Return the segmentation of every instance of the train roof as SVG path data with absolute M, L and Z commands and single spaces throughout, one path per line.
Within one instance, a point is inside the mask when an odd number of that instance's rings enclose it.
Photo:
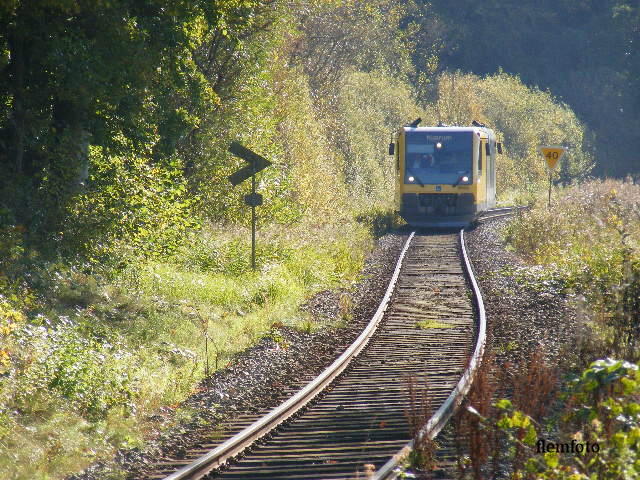
M 479 133 L 481 132 L 489 135 L 493 135 L 493 131 L 489 127 L 467 126 L 429 126 L 415 127 L 405 126 L 401 129 L 406 132 L 434 132 L 443 133 L 468 132 Z

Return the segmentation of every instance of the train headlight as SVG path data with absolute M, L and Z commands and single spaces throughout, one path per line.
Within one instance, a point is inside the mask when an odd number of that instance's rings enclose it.
M 463 176 L 461 180 L 463 181 L 461 182 L 467 183 L 469 181 L 469 177 L 467 176 Z
M 437 149 L 441 149 L 442 148 L 442 144 L 441 142 L 437 142 L 435 146 L 436 146 Z
M 413 176 L 409 176 L 408 179 L 409 182 L 414 182 L 415 178 Z

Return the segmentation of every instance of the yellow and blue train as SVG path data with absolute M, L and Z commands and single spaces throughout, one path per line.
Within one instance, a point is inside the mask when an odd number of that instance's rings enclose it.
M 410 225 L 429 227 L 463 227 L 475 219 L 480 212 L 495 207 L 496 155 L 503 150 L 492 130 L 475 121 L 468 127 L 452 126 L 418 127 L 419 119 L 399 129 L 389 147 L 389 154 L 395 157 L 396 186 L 395 193 L 395 205 L 397 213 Z

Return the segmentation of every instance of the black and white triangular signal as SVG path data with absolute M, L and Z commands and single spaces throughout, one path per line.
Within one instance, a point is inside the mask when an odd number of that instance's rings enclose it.
M 250 150 L 239 143 L 234 141 L 231 144 L 228 151 L 246 161 L 248 165 L 235 172 L 227 178 L 235 186 L 259 172 L 272 164 L 270 161 Z

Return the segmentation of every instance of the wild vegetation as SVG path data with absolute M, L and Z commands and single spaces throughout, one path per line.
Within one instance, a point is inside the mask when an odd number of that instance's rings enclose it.
M 638 329 L 640 317 L 640 186 L 631 179 L 616 181 L 610 179 L 589 181 L 557 190 L 551 208 L 543 201 L 520 214 L 504 228 L 505 239 L 512 248 L 536 267 L 544 266 L 537 279 L 579 299 L 580 321 L 588 334 L 577 334 L 571 351 L 562 356 L 562 364 L 549 365 L 544 349 L 537 350 L 528 361 L 521 364 L 496 366 L 492 359 L 488 359 L 467 401 L 468 408 L 459 412 L 456 421 L 457 430 L 466 438 L 484 438 L 482 442 L 470 442 L 465 453 L 469 462 L 460 466 L 460 478 L 484 479 L 488 475 L 527 479 L 639 478 L 640 467 L 638 463 L 640 404 Z M 510 399 L 494 400 L 506 394 Z
M 583 296 L 592 325 L 597 334 L 596 341 L 603 342 L 599 349 L 601 354 L 636 362 L 640 361 L 638 345 L 640 316 L 640 186 L 629 179 L 625 181 L 595 180 L 558 190 L 552 209 L 543 204 L 523 213 L 508 226 L 505 233 L 507 242 L 532 262 L 547 266 L 547 274 L 562 280 L 566 289 Z M 595 359 L 584 358 L 586 363 Z
M 571 106 L 580 120 L 590 126 L 591 132 L 588 138 L 599 160 L 595 171 L 597 175 L 622 177 L 637 170 L 638 158 L 636 147 L 640 138 L 640 64 L 638 44 L 640 40 L 640 6 L 633 0 L 605 0 L 598 2 L 576 2 L 572 0 L 498 0 L 489 2 L 459 1 L 454 9 L 447 0 L 432 0 L 431 30 L 438 32 L 442 42 L 437 44 L 440 64 L 443 68 L 470 71 L 482 76 L 493 73 L 502 68 L 507 74 L 519 75 L 525 85 L 537 85 L 544 91 L 548 90 Z
M 636 363 L 607 359 L 595 360 L 583 371 L 571 376 L 560 385 L 557 367 L 546 364 L 543 352 L 537 351 L 528 363 L 510 369 L 509 375 L 490 380 L 490 371 L 496 367 L 491 361 L 485 363 L 463 409 L 458 412 L 454 420 L 455 430 L 468 440 L 468 450 L 460 451 L 459 478 L 466 479 L 502 478 L 571 480 L 637 478 L 639 470 L 637 455 L 639 430 L 638 419 L 639 369 Z M 495 400 L 494 395 L 497 381 L 501 391 L 510 390 L 513 398 Z
M 571 145 L 559 181 L 566 182 L 587 176 L 594 161 L 589 131 L 568 106 L 549 93 L 530 86 L 528 79 L 499 71 L 449 72 L 467 65 L 447 65 L 454 43 L 450 36 L 455 21 L 438 11 L 439 2 L 376 0 L 295 1 L 243 0 L 173 2 L 157 1 L 10 0 L 0 3 L 0 259 L 0 475 L 4 478 L 61 478 L 122 448 L 141 445 L 151 425 L 146 419 L 158 408 L 178 405 L 210 369 L 223 367 L 233 354 L 271 332 L 273 324 L 315 328 L 297 308 L 313 293 L 328 288 L 347 288 L 357 276 L 373 237 L 383 229 L 392 201 L 392 165 L 386 154 L 387 138 L 399 126 L 421 115 L 424 121 L 467 124 L 475 118 L 496 129 L 507 147 L 498 170 L 502 197 L 533 193 L 546 176 L 534 157 L 538 141 Z M 258 269 L 252 273 L 249 262 L 247 184 L 232 189 L 226 177 L 244 163 L 226 151 L 233 139 L 269 158 L 275 164 L 258 175 L 258 189 L 266 198 L 259 210 Z M 620 5 L 618 34 L 626 40 L 635 8 Z M 620 70 L 623 80 L 615 88 L 625 93 L 628 70 Z

